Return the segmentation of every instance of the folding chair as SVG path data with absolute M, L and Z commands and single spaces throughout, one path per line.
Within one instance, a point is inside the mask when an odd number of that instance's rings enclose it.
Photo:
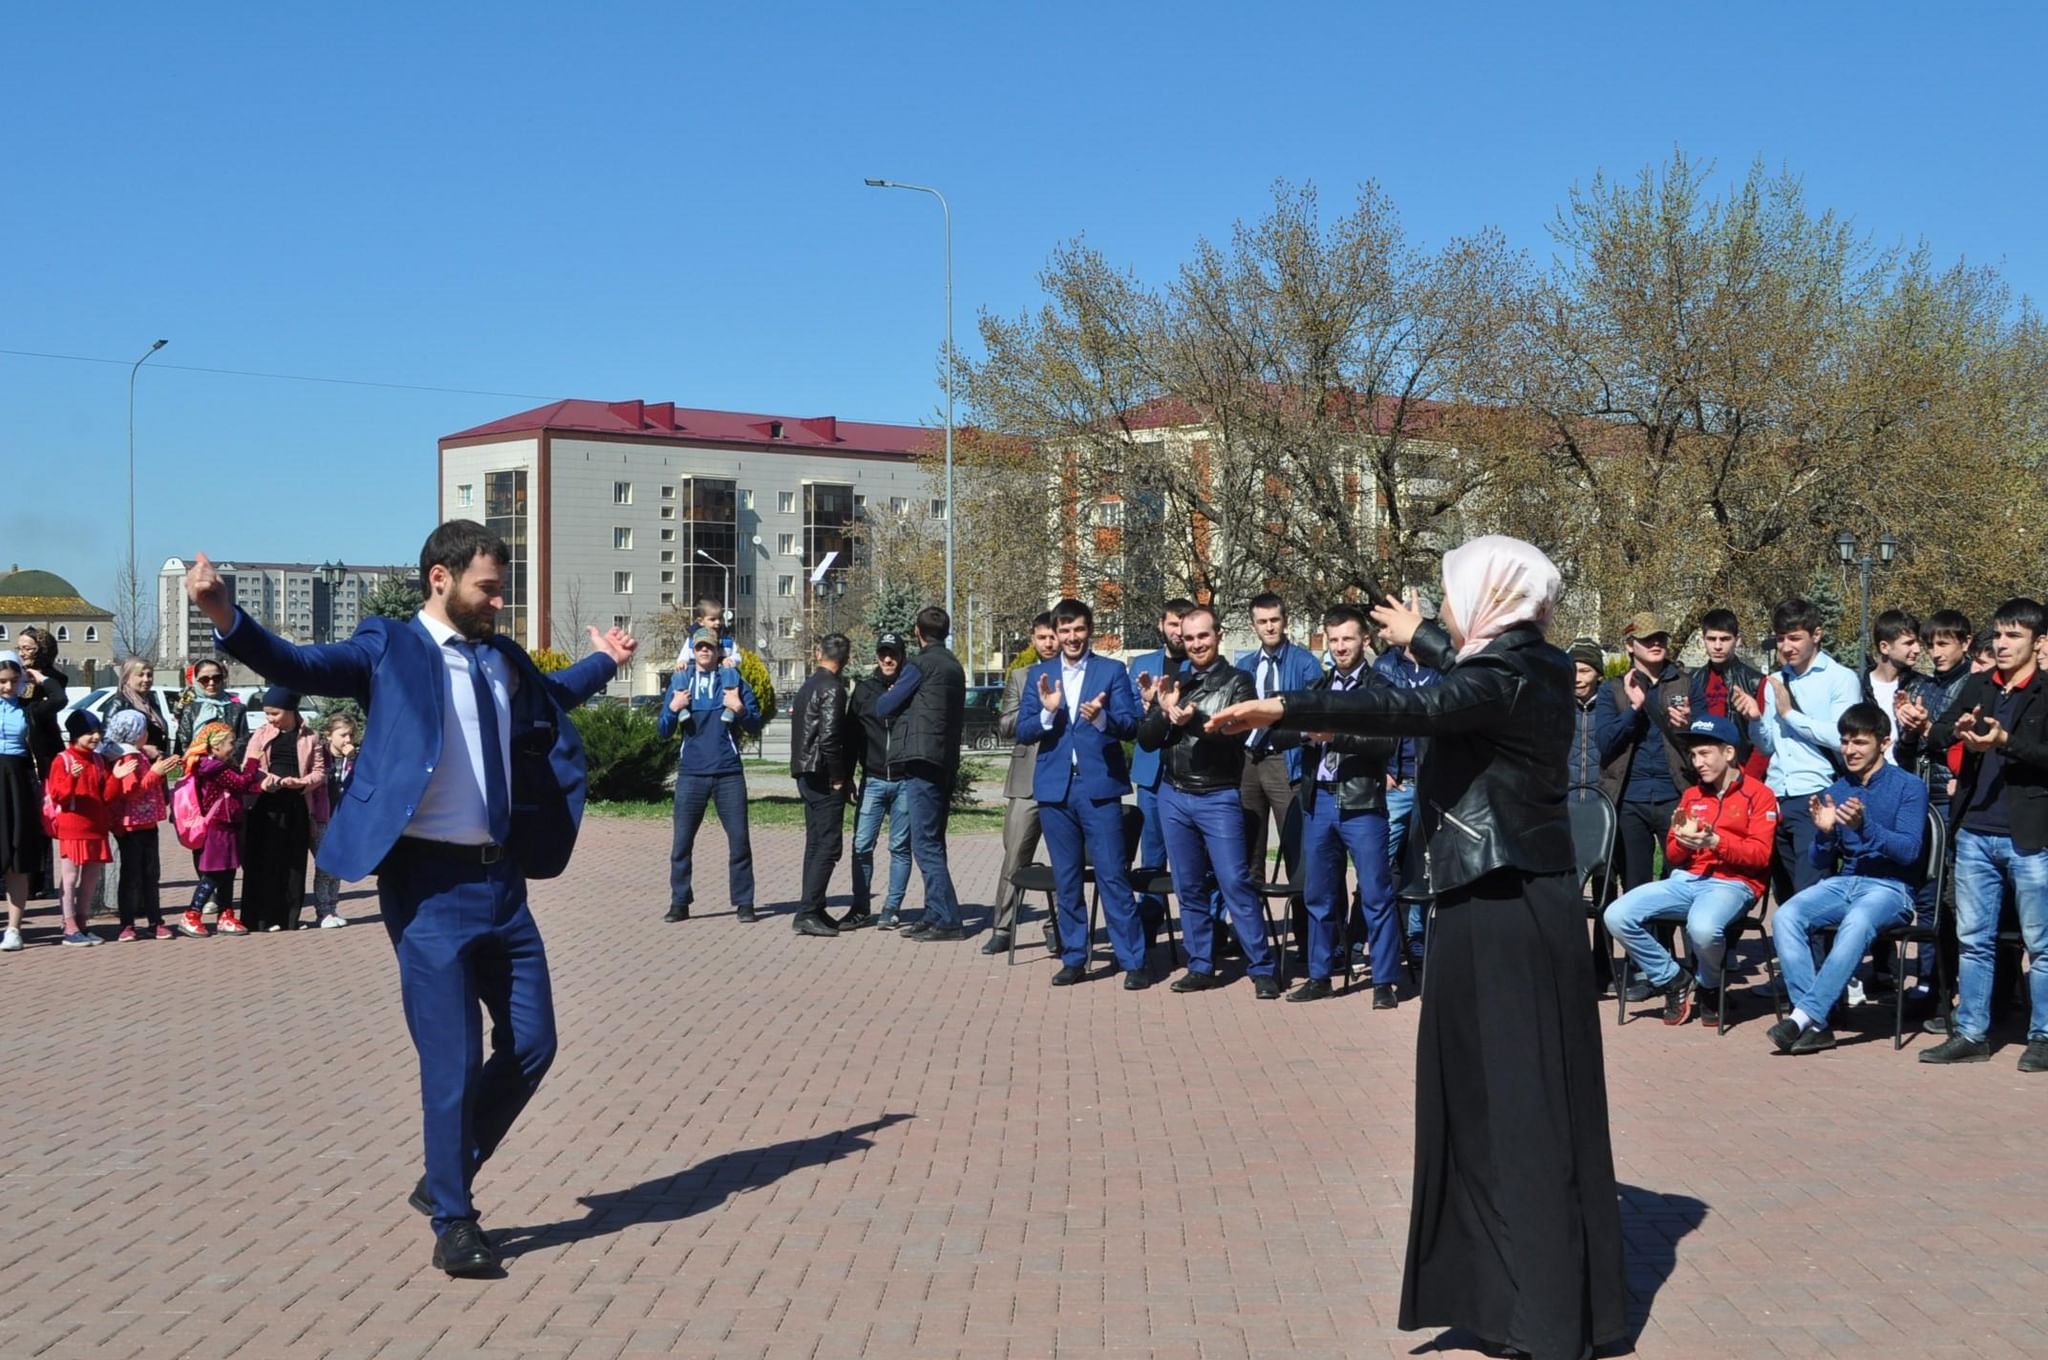
M 1722 933 L 1724 947 L 1722 981 L 1716 1027 L 1717 1037 L 1725 1035 L 1728 1029 L 1731 1006 L 1730 973 L 1729 966 L 1743 934 L 1754 927 L 1768 939 L 1768 933 L 1761 931 L 1761 914 L 1765 901 L 1765 893 L 1752 896 L 1737 915 L 1730 920 Z M 1617 1008 L 1617 1026 L 1627 1023 L 1627 993 L 1632 960 L 1624 948 L 1616 978 Z M 1677 935 L 1686 939 L 1682 921 L 1678 921 Z M 1698 960 L 1694 956 L 1688 963 L 1697 975 Z
M 1587 900 L 1587 917 L 1593 928 L 1593 949 L 1607 949 L 1611 969 L 1612 951 L 1602 919 L 1605 908 L 1612 897 L 1614 881 L 1614 848 L 1618 833 L 1618 810 L 1610 797 L 1595 784 L 1580 784 L 1569 789 L 1567 806 L 1582 899 L 1590 887 L 1593 895 Z M 1618 989 L 1618 997 L 1625 1006 L 1625 989 Z M 1590 792 L 1591 798 L 1577 797 Z
M 1134 804 L 1122 807 L 1121 823 L 1126 859 L 1126 876 L 1134 894 L 1151 890 L 1149 877 L 1145 888 L 1141 889 L 1138 882 L 1140 875 L 1160 875 L 1163 871 L 1132 868 L 1139 847 L 1142 828 L 1142 813 Z M 1051 866 L 1034 862 L 1022 867 L 1012 875 L 1011 883 L 1024 892 L 1042 892 L 1046 898 L 1049 919 L 1057 920 L 1056 881 Z M 1083 883 L 1090 889 L 1087 931 L 1087 952 L 1092 962 L 1094 940 L 1101 907 L 1100 888 L 1093 864 L 1086 861 L 1087 850 L 1084 843 Z M 1008 963 L 1014 963 L 1018 930 L 1013 928 L 1008 950 Z M 1170 946 L 1178 945 L 1170 911 L 1166 920 Z M 1021 925 L 1021 901 L 1020 910 L 1015 925 Z

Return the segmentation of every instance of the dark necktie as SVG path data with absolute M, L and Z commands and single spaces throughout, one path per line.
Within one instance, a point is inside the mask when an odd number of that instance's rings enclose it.
M 1334 783 L 1337 779 L 1338 753 L 1326 744 L 1316 777 L 1319 782 Z M 1353 688 L 1357 679 L 1357 671 L 1348 676 L 1340 673 L 1333 673 L 1330 688 L 1336 692 L 1346 692 Z
M 495 698 L 486 673 L 482 643 L 469 643 L 464 648 L 468 655 L 470 676 L 477 710 L 483 761 L 483 779 L 492 841 L 502 845 L 510 841 L 509 800 L 500 735 L 500 725 Z
M 1277 662 L 1261 649 L 1255 673 L 1255 691 L 1259 699 L 1270 698 L 1276 681 Z M 1269 738 L 1269 729 L 1259 728 L 1254 730 L 1247 736 L 1246 745 L 1251 751 L 1258 752 L 1263 750 Z

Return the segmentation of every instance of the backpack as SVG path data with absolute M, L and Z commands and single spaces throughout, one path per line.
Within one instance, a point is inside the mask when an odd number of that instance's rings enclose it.
M 179 843 L 187 849 L 198 850 L 204 848 L 207 832 L 208 820 L 201 809 L 197 779 L 188 776 L 176 786 L 171 796 L 171 808 L 175 832 Z
M 43 835 L 53 841 L 59 837 L 58 820 L 62 810 L 59 800 L 55 797 L 46 782 L 43 789 L 41 812 L 41 823 Z M 60 755 L 74 780 L 81 768 L 67 755 Z

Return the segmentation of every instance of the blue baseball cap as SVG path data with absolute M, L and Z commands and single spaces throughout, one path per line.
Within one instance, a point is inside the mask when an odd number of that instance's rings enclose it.
M 1687 744 L 1714 743 L 1736 746 L 1741 745 L 1741 736 L 1734 722 L 1727 717 L 1710 715 L 1694 718 L 1682 735 L 1682 739 Z

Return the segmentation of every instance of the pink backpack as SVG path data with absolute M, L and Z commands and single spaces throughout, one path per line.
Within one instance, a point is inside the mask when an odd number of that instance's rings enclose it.
M 44 787 L 41 809 L 41 828 L 45 837 L 52 839 L 58 838 L 58 819 L 63 809 L 47 783 Z M 69 773 L 75 779 L 81 767 L 68 753 L 60 755 Z
M 197 779 L 189 776 L 177 784 L 172 793 L 171 808 L 175 832 L 179 843 L 187 849 L 198 850 L 204 847 L 207 834 L 207 819 L 201 809 Z

